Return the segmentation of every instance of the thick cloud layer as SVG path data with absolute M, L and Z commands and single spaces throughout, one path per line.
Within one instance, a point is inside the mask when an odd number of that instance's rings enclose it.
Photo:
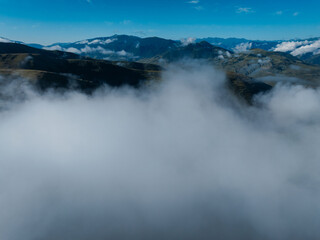
M 79 93 L 38 95 L 28 92 L 18 101 L 3 102 L 0 120 L 0 239 L 13 240 L 57 239 L 61 240 L 142 239 L 282 239 L 320 239 L 320 147 L 320 92 L 315 89 L 308 89 L 298 86 L 279 86 L 271 93 L 256 98 L 258 108 L 241 105 L 224 86 L 224 75 L 203 64 L 190 64 L 186 66 L 173 66 L 164 74 L 162 83 L 144 90 L 102 88 L 93 96 L 86 96 Z
M 276 51 L 285 52 L 289 52 L 294 56 L 299 56 L 303 55 L 307 53 L 311 53 L 314 55 L 319 54 L 320 52 L 320 40 L 308 41 L 310 40 L 306 40 L 302 41 L 293 41 L 283 42 L 279 44 L 273 49 L 272 50 Z

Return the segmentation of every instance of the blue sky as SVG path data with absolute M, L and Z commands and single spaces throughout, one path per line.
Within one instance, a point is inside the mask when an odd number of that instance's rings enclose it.
M 117 0 L 113 1 L 93 0 L 57 0 L 53 1 L 39 0 L 0 0 L 0 36 L 22 41 L 47 44 L 55 42 L 66 42 L 101 36 L 107 36 L 115 34 L 126 34 L 142 36 L 156 36 L 177 39 L 188 37 L 243 37 L 251 39 L 279 39 L 304 38 L 320 36 L 320 0 L 315 0 L 300 1 L 296 0 L 260 1 L 247 0 L 243 1 L 235 0 L 228 1 L 224 0 L 163 0 L 159 1 L 145 0 Z

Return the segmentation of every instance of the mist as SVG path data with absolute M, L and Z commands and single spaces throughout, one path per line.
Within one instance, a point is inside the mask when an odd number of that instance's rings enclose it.
M 172 64 L 163 74 L 161 82 L 139 89 L 102 87 L 90 96 L 74 91 L 59 93 L 51 91 L 41 95 L 27 86 L 17 88 L 13 81 L 3 86 L 0 95 L 5 96 L 1 102 L 0 123 L 0 238 L 6 240 L 38 240 L 167 239 L 202 239 L 241 240 L 260 239 L 271 240 L 320 239 L 320 91 L 316 89 L 278 83 L 272 91 L 255 97 L 253 106 L 249 106 L 238 99 L 226 88 L 226 75 L 201 62 Z

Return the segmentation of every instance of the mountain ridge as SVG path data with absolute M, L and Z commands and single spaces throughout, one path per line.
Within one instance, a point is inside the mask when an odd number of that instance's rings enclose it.
M 269 51 L 276 51 L 289 53 L 294 56 L 297 56 L 301 59 L 313 64 L 318 64 L 318 61 L 312 60 L 314 55 L 320 54 L 320 38 L 315 37 L 306 39 L 276 40 L 250 40 L 243 38 L 219 38 L 215 37 L 174 40 L 157 37 L 147 37 L 143 38 L 131 35 L 116 35 L 118 34 L 107 37 L 92 38 L 69 43 L 57 43 L 41 47 L 48 50 L 58 50 L 75 53 L 92 58 L 121 61 L 136 61 L 147 58 L 153 57 L 157 55 L 162 54 L 170 49 L 174 49 L 191 44 L 198 43 L 205 41 L 214 46 L 223 48 L 229 51 L 241 53 L 253 49 L 258 48 Z M 32 46 L 39 47 L 33 43 Z
M 137 87 L 144 85 L 151 81 L 155 83 L 157 80 L 161 80 L 161 74 L 163 67 L 153 64 L 134 62 L 130 62 L 108 61 L 82 57 L 78 55 L 70 53 L 64 55 L 64 52 L 38 49 L 15 43 L 0 43 L 0 74 L 6 78 L 0 78 L 21 81 L 26 78 L 33 86 L 42 91 L 50 89 L 72 89 L 90 93 L 105 84 L 111 87 L 120 87 L 126 85 Z M 235 73 L 227 73 L 228 79 L 228 85 L 231 90 L 235 92 L 235 95 L 240 96 L 249 103 L 250 103 L 254 95 L 262 91 L 268 90 L 272 88 L 270 85 L 263 83 L 255 83 L 250 77 Z M 207 43 L 200 43 L 199 46 L 215 49 L 217 48 Z
M 195 38 L 188 38 L 177 40 L 168 39 L 155 36 L 142 38 L 134 35 L 116 34 L 111 36 L 90 38 L 74 42 L 63 42 L 46 45 L 36 44 L 38 43 L 25 44 L 32 47 L 49 50 L 57 50 L 79 54 L 79 55 L 92 58 L 120 61 L 137 61 L 146 58 L 154 57 L 156 55 L 162 54 L 168 50 L 173 49 L 190 44 L 205 41 L 215 46 L 224 48 L 229 51 L 242 53 L 252 49 L 258 48 L 269 51 L 287 52 L 294 56 L 296 56 L 307 63 L 320 65 L 320 37 L 304 38 L 299 38 L 284 40 L 252 40 L 244 38 L 237 38 L 233 37 L 225 38 L 217 37 Z M 4 42 L 23 43 L 18 41 L 14 41 L 0 36 L 0 41 Z

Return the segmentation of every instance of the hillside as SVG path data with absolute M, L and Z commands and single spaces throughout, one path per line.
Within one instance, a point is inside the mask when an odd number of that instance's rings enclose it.
M 247 76 L 272 85 L 279 81 L 294 83 L 300 83 L 308 85 L 320 84 L 320 66 L 309 64 L 298 58 L 288 53 L 268 51 L 261 49 L 253 49 L 239 53 L 235 53 L 219 47 L 216 47 L 206 42 L 200 42 L 170 50 L 162 54 L 149 59 L 142 59 L 140 62 L 164 65 L 184 59 L 199 59 L 209 61 L 215 66 L 227 72 L 232 72 Z
M 78 89 L 85 92 L 89 93 L 104 84 L 114 87 L 126 85 L 137 87 L 152 80 L 161 79 L 161 72 L 165 67 L 149 63 L 118 61 L 114 62 L 110 61 L 85 58 L 75 54 L 56 51 L 41 50 L 15 43 L 0 43 L 0 73 L 8 79 L 12 79 L 19 80 L 21 77 L 27 80 L 37 88 L 43 90 L 50 88 Z M 243 97 L 246 101 L 250 102 L 254 94 L 268 90 L 272 87 L 263 83 L 255 83 L 250 77 L 234 72 L 228 74 L 229 86 L 237 96 Z M 164 56 L 168 56 L 175 61 L 185 56 L 196 58 L 221 58 L 222 55 L 228 56 L 230 53 L 221 48 L 215 47 L 205 42 L 199 44 L 186 46 L 185 48 L 180 48 L 172 54 L 169 50 Z
M 222 68 L 226 70 L 242 74 L 271 83 L 278 82 L 278 81 L 308 84 L 314 85 L 320 83 L 320 66 L 311 65 L 304 62 L 298 58 L 287 53 L 277 52 L 271 52 L 260 49 L 254 49 L 246 53 L 235 54 L 226 61 L 222 61 L 219 63 Z
M 128 68 L 120 64 L 108 61 L 83 58 L 75 54 L 58 51 L 50 51 L 37 49 L 20 44 L 10 43 L 0 43 L 0 72 L 6 76 L 13 75 L 27 78 L 38 87 L 45 89 L 51 87 L 60 87 L 67 88 L 71 85 L 86 91 L 92 90 L 104 84 L 112 86 L 119 86 L 126 85 L 137 86 L 142 82 L 157 76 L 160 68 L 156 66 L 152 66 L 139 63 L 132 65 Z
M 149 59 L 143 59 L 139 61 L 146 63 L 162 64 L 174 62 L 178 61 L 182 59 L 192 59 L 215 60 L 224 59 L 230 57 L 232 52 L 226 50 L 220 47 L 213 46 L 207 42 L 203 41 L 203 42 L 192 44 L 185 46 L 181 46 L 174 49 L 171 49 L 161 54 Z

